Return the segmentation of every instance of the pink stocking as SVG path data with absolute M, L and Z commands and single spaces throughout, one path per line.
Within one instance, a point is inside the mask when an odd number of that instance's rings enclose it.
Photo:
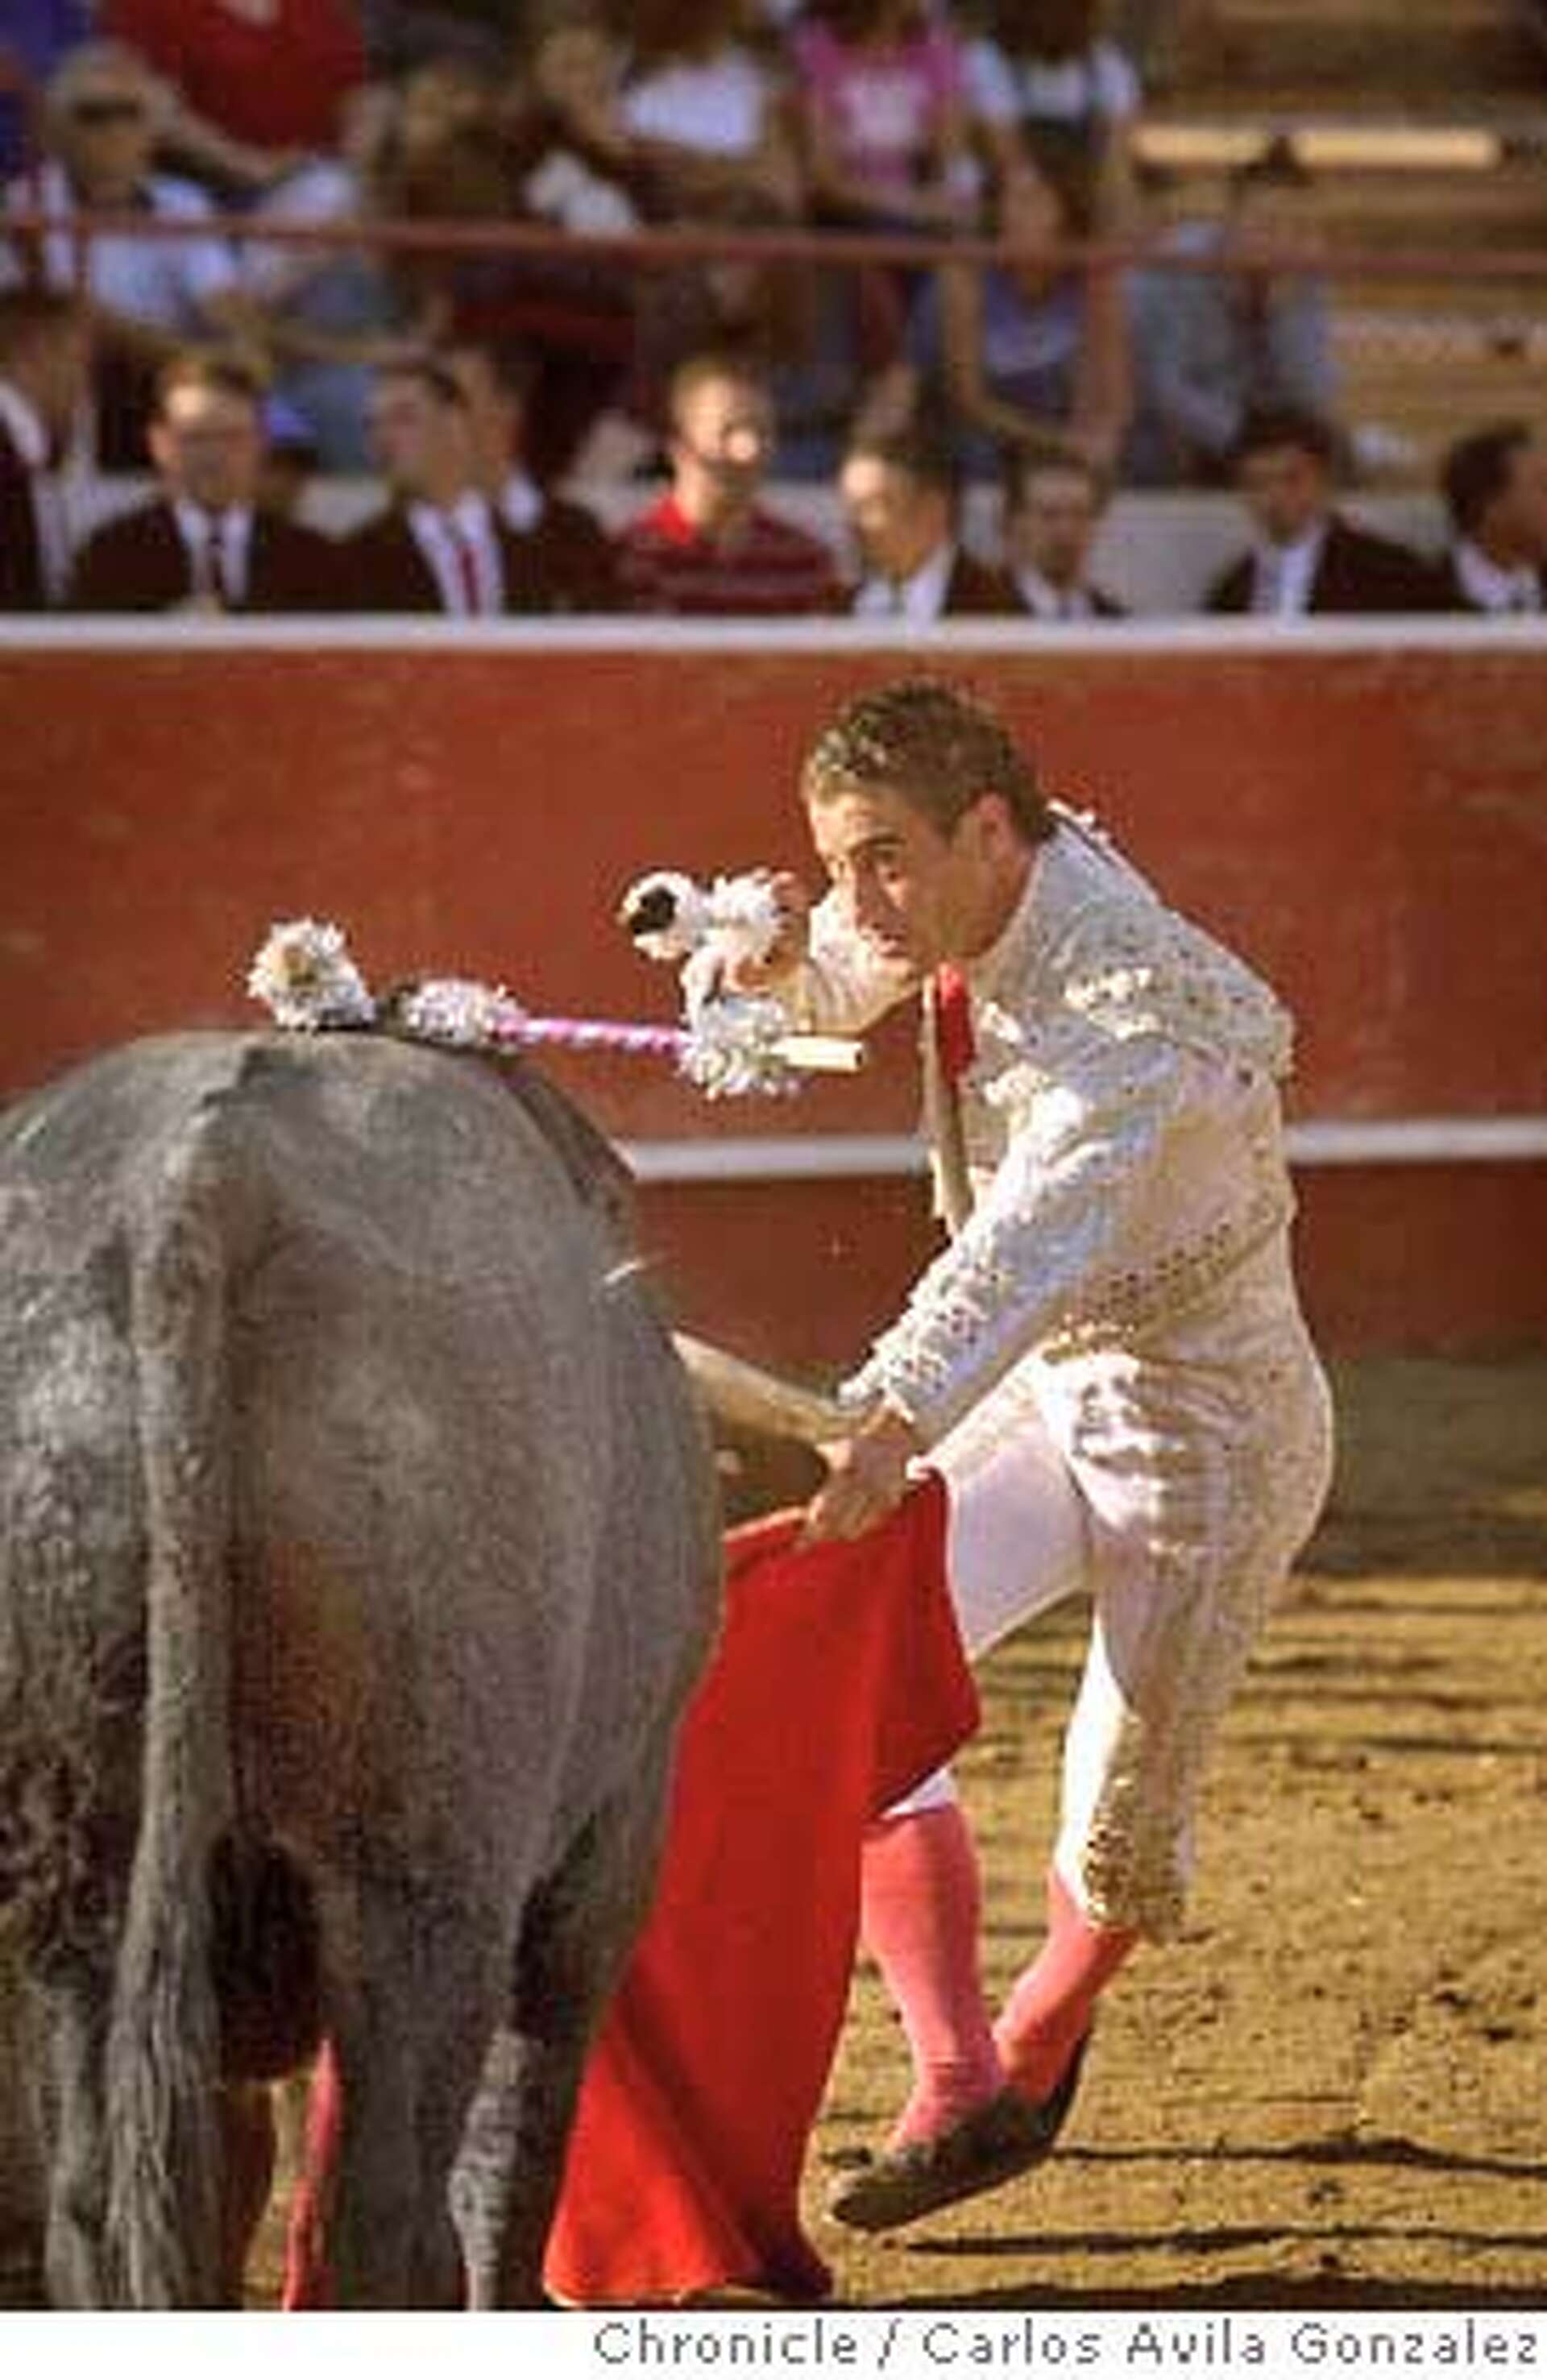
M 342 2078 L 333 2040 L 324 2037 L 314 2067 L 309 2093 L 301 2171 L 292 2193 L 287 2225 L 282 2304 L 284 2311 L 318 2310 L 332 2303 L 327 2261 L 327 2226 L 333 2202 L 344 2111 Z
M 888 2142 L 893 2148 L 937 2133 L 1004 2087 L 984 2005 L 979 1961 L 980 1888 L 975 1851 L 965 1819 L 954 1802 L 877 1821 L 866 1831 L 862 1855 L 861 1935 L 901 2015 L 914 2065 L 914 2088 Z
M 1095 1925 L 1087 1918 L 1055 1870 L 1050 1868 L 1047 1885 L 1048 1933 L 1039 1956 L 1016 1982 L 993 2033 L 1005 2072 L 1016 2089 L 1033 2101 L 1046 2100 L 1065 2072 L 1072 2055 L 1090 2026 L 1098 1996 L 1129 1954 L 1139 1937 L 1133 1930 Z

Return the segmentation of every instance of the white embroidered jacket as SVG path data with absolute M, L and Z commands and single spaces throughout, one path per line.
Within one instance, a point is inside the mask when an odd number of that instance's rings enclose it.
M 968 967 L 977 1052 L 955 1099 L 940 1079 L 931 1032 L 924 1034 L 925 1116 L 933 1144 L 938 1202 L 956 1235 L 917 1282 L 904 1312 L 843 1392 L 858 1402 L 883 1390 L 932 1445 L 1017 1361 L 1034 1352 L 1047 1360 L 1107 1348 L 1157 1352 L 1166 1330 L 1284 1231 L 1293 1212 L 1276 1084 L 1288 1071 L 1293 1029 L 1287 1014 L 1244 963 L 1172 910 L 1090 824 L 1055 805 L 1056 832 L 1038 848 L 1025 895 L 997 944 Z M 831 897 L 813 913 L 810 958 L 784 995 L 803 1026 L 858 1031 L 918 987 L 852 932 Z

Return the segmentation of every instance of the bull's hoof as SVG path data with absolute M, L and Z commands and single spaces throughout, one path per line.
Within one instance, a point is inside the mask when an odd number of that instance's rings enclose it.
M 938 2134 L 871 2158 L 861 2169 L 835 2184 L 826 2203 L 829 2215 L 847 2227 L 873 2233 L 895 2228 L 957 2202 L 1000 2187 L 1042 2162 L 1053 2150 L 1077 2094 L 1088 2037 L 1078 2046 L 1057 2086 L 1043 2101 L 1033 2103 L 1008 2087 Z

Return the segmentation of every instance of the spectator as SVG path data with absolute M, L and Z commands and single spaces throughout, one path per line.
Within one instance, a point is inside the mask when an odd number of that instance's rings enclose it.
M 635 162 L 620 115 L 624 54 L 601 18 L 578 0 L 574 14 L 563 12 L 538 30 L 521 73 L 506 91 L 506 128 L 523 156 L 522 199 L 535 212 L 568 230 L 582 233 L 628 232 L 642 220 L 634 189 Z
M 1165 249 L 1180 260 L 1218 260 L 1219 271 L 1146 266 L 1132 273 L 1128 291 L 1137 402 L 1122 475 L 1127 484 L 1151 487 L 1225 484 L 1236 437 L 1249 409 L 1286 405 L 1330 416 L 1337 392 L 1326 284 L 1320 273 L 1275 268 L 1273 249 L 1307 244 L 1307 230 L 1296 217 L 1311 179 L 1287 141 L 1278 140 L 1229 178 L 1223 212 L 1177 221 L 1164 239 Z
M 1016 587 L 1005 573 L 975 558 L 958 540 L 959 493 L 956 467 L 946 439 L 927 422 L 915 422 L 895 431 L 861 431 L 851 442 L 839 471 L 839 492 L 862 571 L 850 608 L 860 617 L 899 619 L 919 625 L 949 616 L 1017 615 L 1024 611 Z
M 370 404 L 370 431 L 378 466 L 390 489 L 390 503 L 343 542 L 341 581 L 348 608 L 363 613 L 434 613 L 464 618 L 547 610 L 546 594 L 526 546 L 506 528 L 477 484 L 472 426 L 466 397 L 449 370 L 432 358 L 390 364 L 378 373 Z
M 430 61 L 401 79 L 393 114 L 385 180 L 393 212 L 405 218 L 492 223 L 520 214 L 519 182 L 501 117 L 499 90 L 493 79 L 469 63 L 449 56 Z M 466 314 L 498 310 L 513 269 L 498 256 L 442 255 L 413 259 L 403 266 L 404 281 L 414 291 L 415 305 L 439 310 L 447 327 Z
M 68 50 L 86 41 L 91 30 L 92 0 L 6 0 L 0 27 L 0 184 L 13 176 L 32 162 L 39 133 L 43 90 Z
M 449 301 L 421 274 L 409 279 L 364 240 L 359 248 L 253 241 L 243 249 L 242 269 L 273 370 L 274 392 L 311 423 L 322 470 L 362 474 L 370 466 L 364 415 L 374 370 L 388 362 L 425 352 L 449 321 Z M 399 98 L 381 85 L 356 92 L 345 107 L 342 148 L 338 156 L 312 159 L 267 195 L 253 212 L 261 222 L 362 225 L 401 212 L 404 172 L 398 132 Z
M 614 268 L 581 257 L 486 253 L 442 256 L 405 269 L 403 278 L 415 304 L 441 314 L 441 337 L 530 344 L 543 366 L 529 413 L 528 445 L 532 468 L 543 481 L 562 476 L 597 414 L 611 401 L 628 368 L 634 346 L 633 293 Z M 488 223 L 538 219 L 527 189 L 533 160 L 510 93 L 467 62 L 445 57 L 423 66 L 404 80 L 396 121 L 392 176 L 398 212 L 408 217 Z
M 790 40 L 811 207 L 817 223 L 842 229 L 938 235 L 970 225 L 976 206 L 968 154 L 960 49 L 952 31 L 915 0 L 820 0 L 793 29 Z M 866 267 L 822 288 L 820 342 L 822 354 L 840 349 L 851 385 L 888 368 L 901 352 L 920 277 L 886 267 Z
M 1443 459 L 1442 484 L 1452 536 L 1438 574 L 1440 608 L 1492 614 L 1541 614 L 1547 604 L 1547 446 L 1524 422 L 1506 422 L 1478 431 L 1454 443 Z
M 1108 268 L 1067 268 L 1052 260 L 1059 243 L 1090 236 L 1090 183 L 1082 168 L 1065 162 L 1040 168 L 1025 151 L 1002 152 L 993 176 L 992 219 L 995 233 L 1020 251 L 1012 265 L 946 265 L 940 270 L 920 310 L 911 349 L 927 380 L 937 382 L 957 431 L 964 466 L 975 476 L 995 476 L 1002 449 L 1058 451 L 1108 471 L 1115 466 L 1130 411 L 1129 349 L 1122 283 Z
M 1252 548 L 1217 578 L 1207 592 L 1206 609 L 1212 613 L 1290 617 L 1305 613 L 1380 613 L 1432 611 L 1436 601 L 1431 566 L 1408 548 L 1352 524 L 1334 505 L 1334 480 L 1337 442 L 1330 424 L 1314 415 L 1285 407 L 1249 414 L 1236 445 L 1236 482 L 1256 530 Z
M 106 468 L 139 468 L 144 460 L 142 434 L 155 369 L 192 341 L 230 339 L 251 331 L 252 311 L 240 288 L 235 257 L 220 237 L 156 239 L 120 232 L 89 239 L 60 229 L 41 237 L 15 235 L 0 256 L 0 282 L 33 279 L 57 289 L 83 288 L 91 307 L 100 419 L 98 460 Z M 212 212 L 205 195 L 184 181 L 151 171 L 164 103 L 158 81 L 134 53 L 116 43 L 92 42 L 68 54 L 48 88 L 45 123 L 48 153 L 38 166 L 7 186 L 6 211 L 64 215 L 87 208 L 134 213 L 186 225 L 206 220 Z
M 508 529 L 521 540 L 545 588 L 550 609 L 569 613 L 608 612 L 623 608 L 614 544 L 592 513 L 541 486 L 523 462 L 521 443 L 523 411 L 532 375 L 527 359 L 506 349 L 470 344 L 445 350 L 441 358 L 460 387 L 469 414 L 477 483 Z
M 305 152 L 327 153 L 339 143 L 344 102 L 368 77 L 359 10 L 353 0 L 98 0 L 98 30 L 129 45 L 171 83 L 196 117 L 250 155 L 264 159 L 267 176 L 298 164 Z
M 755 42 L 746 0 L 644 0 L 630 10 L 631 60 L 619 95 L 618 111 L 631 172 L 647 174 L 656 186 L 652 213 L 669 220 L 740 222 L 792 218 L 800 212 L 803 196 L 781 77 L 765 50 Z
M 86 314 L 77 300 L 62 293 L 21 288 L 0 292 L 0 613 L 34 613 L 51 607 L 63 597 L 69 571 L 68 537 L 55 469 L 56 459 L 68 441 L 86 395 L 90 367 L 90 341 Z
M 965 67 L 968 104 L 991 152 L 1004 160 L 1024 145 L 1039 162 L 1082 164 L 1095 194 L 1094 217 L 1103 230 L 1122 229 L 1132 212 L 1131 134 L 1143 99 L 1139 78 L 1129 56 L 1101 32 L 1101 0 L 998 0 L 990 16 L 991 35 L 968 44 Z
M 732 355 L 706 353 L 679 364 L 669 385 L 671 485 L 667 492 L 625 530 L 619 546 L 625 598 L 634 611 L 709 616 L 829 613 L 841 608 L 841 589 L 833 557 L 822 543 L 764 508 L 760 501 L 777 432 L 766 380 L 754 364 Z
M 174 359 L 160 375 L 148 442 L 160 490 L 152 500 L 110 520 L 89 539 L 79 555 L 69 598 L 78 611 L 252 613 L 311 612 L 331 608 L 336 549 L 317 532 L 263 510 L 259 501 L 264 457 L 263 396 L 260 382 L 238 365 L 205 354 Z
M 619 159 L 650 222 L 692 226 L 769 227 L 800 219 L 805 196 L 790 117 L 786 76 L 766 45 L 758 42 L 747 0 L 646 0 L 628 12 L 632 54 L 618 99 Z M 687 355 L 728 344 L 752 345 L 767 360 L 799 338 L 795 310 L 804 285 L 800 274 L 738 259 L 696 261 L 646 276 L 640 284 L 635 410 L 658 421 L 671 371 Z
M 968 180 L 960 52 L 953 32 L 915 0 L 818 0 L 790 35 L 812 198 L 820 220 L 840 225 L 926 233 L 950 231 L 970 221 L 973 201 Z
M 516 182 L 518 209 L 528 220 L 580 236 L 562 252 L 522 257 L 506 276 L 498 313 L 462 326 L 469 337 L 524 347 L 536 369 L 525 400 L 523 434 L 528 464 L 544 483 L 567 472 L 596 423 L 626 404 L 635 360 L 640 276 L 627 260 L 587 254 L 591 235 L 631 232 L 643 222 L 642 188 L 637 187 L 619 110 L 624 54 L 596 6 L 574 0 L 535 29 L 520 67 L 501 96 L 501 117 Z
M 1010 572 L 1027 612 L 1041 621 L 1089 621 L 1122 617 L 1125 609 L 1090 577 L 1090 552 L 1100 527 L 1106 493 L 1105 482 L 1090 464 L 1068 456 L 1031 455 L 1013 463 L 1007 476 L 1005 501 L 1005 542 Z

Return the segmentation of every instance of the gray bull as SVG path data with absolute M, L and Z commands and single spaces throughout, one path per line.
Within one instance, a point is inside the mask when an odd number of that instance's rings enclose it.
M 42 2056 L 48 2294 L 62 2305 L 201 2306 L 232 2301 L 243 2228 L 230 2149 L 238 2079 L 279 2074 L 331 2035 L 344 2082 L 344 2128 L 327 2256 L 343 2306 L 455 2303 L 533 2301 L 585 2045 L 649 1898 L 675 1723 L 714 1626 L 718 1554 L 713 1467 L 695 1400 L 630 1259 L 618 1160 L 539 1078 L 380 1038 L 202 1034 L 142 1041 L 92 1062 L 0 1116 L 0 1921 Z

